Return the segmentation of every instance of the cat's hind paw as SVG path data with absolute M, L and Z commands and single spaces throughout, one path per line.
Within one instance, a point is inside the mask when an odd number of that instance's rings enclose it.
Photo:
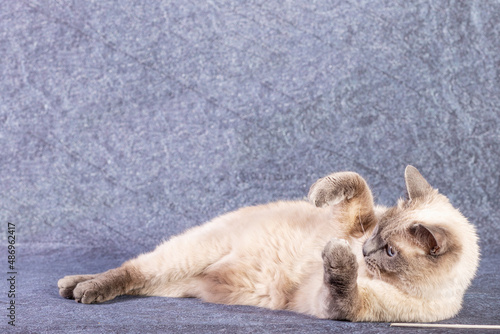
M 107 289 L 96 279 L 85 281 L 78 284 L 73 291 L 73 296 L 76 302 L 87 304 L 104 302 L 112 299 L 117 295 L 108 293 Z
M 59 294 L 64 298 L 73 299 L 78 302 L 86 304 L 103 302 L 112 299 L 117 295 L 112 292 L 112 289 L 107 289 L 101 280 L 97 279 L 98 275 L 73 275 L 71 276 L 66 276 L 58 281 Z
M 69 275 L 71 276 L 66 276 L 58 281 L 58 285 L 59 293 L 62 297 L 70 299 L 75 299 L 74 294 L 73 295 L 74 290 L 79 283 L 93 279 L 96 275 Z
M 124 267 L 120 267 L 95 275 L 83 275 L 67 276 L 58 281 L 59 292 L 62 297 L 73 299 L 83 304 L 98 303 L 108 301 L 120 295 L 125 294 L 130 290 L 130 286 L 134 284 L 133 278 L 136 285 L 143 281 L 142 277 L 136 271 L 132 275 L 128 268 Z

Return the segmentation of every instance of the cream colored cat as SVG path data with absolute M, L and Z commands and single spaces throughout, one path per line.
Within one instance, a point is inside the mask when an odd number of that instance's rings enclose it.
M 280 202 L 245 208 L 226 214 L 164 242 L 153 251 L 126 262 L 120 267 L 100 274 L 67 276 L 58 281 L 60 295 L 84 303 L 104 302 L 123 294 L 174 297 L 196 297 L 208 302 L 252 305 L 276 309 L 285 309 L 331 319 L 345 319 L 353 321 L 407 321 L 411 322 L 432 321 L 453 317 L 460 309 L 464 293 L 475 274 L 478 265 L 479 251 L 475 228 L 449 202 L 447 198 L 431 187 L 414 167 L 408 166 L 404 174 L 409 200 L 399 200 L 394 208 L 374 206 L 371 192 L 363 178 L 354 172 L 334 173 L 317 181 L 310 189 L 309 196 L 310 203 L 303 201 Z

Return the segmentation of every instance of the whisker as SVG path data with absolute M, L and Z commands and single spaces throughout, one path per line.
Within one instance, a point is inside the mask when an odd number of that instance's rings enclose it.
M 370 271 L 374 274 L 372 275 L 378 277 L 379 280 L 383 280 L 381 278 L 381 272 L 379 267 L 375 264 L 374 265 L 373 261 L 370 259 L 366 261 L 369 271 Z
M 358 216 L 360 225 L 363 232 L 363 236 L 367 235 L 366 234 L 366 232 L 363 225 L 361 221 L 360 208 L 359 206 L 358 208 Z

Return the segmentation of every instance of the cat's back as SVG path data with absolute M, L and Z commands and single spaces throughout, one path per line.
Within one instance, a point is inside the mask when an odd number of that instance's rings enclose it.
M 298 244 L 319 243 L 318 249 L 322 249 L 325 245 L 321 241 L 326 242 L 337 234 L 338 226 L 331 208 L 318 208 L 306 201 L 279 201 L 271 203 L 243 208 L 221 217 L 221 220 L 227 229 L 227 233 L 232 233 L 234 237 L 235 247 L 250 245 L 254 248 L 282 248 L 289 244 L 295 248 L 300 248 Z

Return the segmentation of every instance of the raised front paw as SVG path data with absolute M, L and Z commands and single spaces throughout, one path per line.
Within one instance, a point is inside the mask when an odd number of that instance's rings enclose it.
M 349 200 L 365 192 L 368 188 L 366 183 L 362 177 L 358 174 L 353 172 L 338 172 L 340 173 L 335 173 L 317 180 L 310 188 L 308 196 L 309 201 L 316 205 L 318 207 L 322 207 L 328 205 L 334 205 L 346 200 Z
M 343 294 L 348 292 L 356 285 L 358 265 L 354 253 L 353 253 L 349 244 L 346 240 L 342 239 L 332 238 L 326 245 L 322 253 L 324 268 L 324 275 L 325 283 L 329 284 L 338 294 Z

